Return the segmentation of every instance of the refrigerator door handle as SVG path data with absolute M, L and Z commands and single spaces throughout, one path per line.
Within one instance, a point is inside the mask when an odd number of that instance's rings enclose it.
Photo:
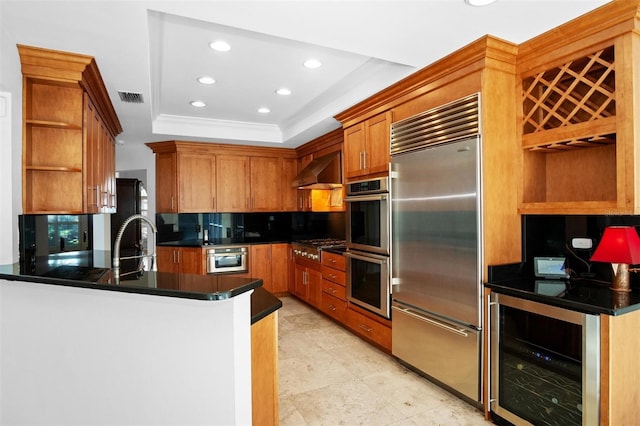
M 468 333 L 466 333 L 464 329 L 458 328 L 453 327 L 442 322 L 429 318 L 414 310 L 409 308 L 404 308 L 393 306 L 392 308 L 419 320 L 438 327 L 448 331 L 459 335 L 463 337 L 468 337 Z

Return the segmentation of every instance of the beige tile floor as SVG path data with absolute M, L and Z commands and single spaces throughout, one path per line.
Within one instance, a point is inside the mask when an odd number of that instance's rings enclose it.
M 279 311 L 279 366 L 280 422 L 281 426 L 335 425 L 488 425 L 479 410 L 402 366 L 395 359 L 358 338 L 324 316 L 293 297 L 282 297 L 283 307 Z

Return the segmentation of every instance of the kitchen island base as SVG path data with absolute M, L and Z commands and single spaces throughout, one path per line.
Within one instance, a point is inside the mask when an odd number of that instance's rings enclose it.
M 251 424 L 251 290 L 225 300 L 196 300 L 27 282 L 0 280 L 0 424 L 167 424 L 214 425 Z

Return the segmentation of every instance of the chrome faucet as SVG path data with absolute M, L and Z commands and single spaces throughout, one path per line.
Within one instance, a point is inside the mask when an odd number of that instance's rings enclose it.
M 120 272 L 120 259 L 132 259 L 150 257 L 151 259 L 150 271 L 157 271 L 156 250 L 155 246 L 157 235 L 157 228 L 146 216 L 139 214 L 134 214 L 125 220 L 119 230 L 114 243 L 114 250 L 112 264 L 112 271 L 115 284 L 119 284 Z M 120 257 L 120 246 L 122 237 L 127 226 L 134 220 L 139 220 L 146 223 L 151 228 L 152 234 L 152 240 L 153 244 L 150 244 L 147 250 L 147 254 L 144 254 L 136 256 L 130 256 L 123 258 Z M 153 248 L 152 254 L 148 254 L 150 248 Z M 138 270 L 133 272 L 138 272 L 142 269 L 142 265 Z

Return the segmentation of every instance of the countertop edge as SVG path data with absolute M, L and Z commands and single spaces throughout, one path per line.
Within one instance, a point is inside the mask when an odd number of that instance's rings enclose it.
M 251 324 L 258 322 L 279 309 L 283 306 L 283 302 L 261 286 L 254 290 L 251 296 Z
M 162 289 L 110 284 L 102 284 L 94 282 L 35 276 L 0 273 L 0 279 L 4 279 L 10 281 L 20 281 L 40 284 L 53 285 L 99 290 L 141 294 L 206 301 L 225 300 L 255 289 L 261 287 L 263 283 L 262 279 L 256 278 L 252 281 L 236 288 L 219 292 L 203 293 L 176 290 Z
M 555 298 L 542 295 L 537 295 L 530 292 L 513 288 L 506 285 L 501 285 L 496 283 L 486 282 L 484 286 L 496 292 L 523 299 L 537 302 L 557 307 L 594 315 L 599 315 L 604 314 L 612 316 L 617 316 L 632 312 L 640 309 L 639 305 L 633 305 L 617 308 L 607 308 L 589 304 L 585 304 L 577 302 L 571 302 Z

